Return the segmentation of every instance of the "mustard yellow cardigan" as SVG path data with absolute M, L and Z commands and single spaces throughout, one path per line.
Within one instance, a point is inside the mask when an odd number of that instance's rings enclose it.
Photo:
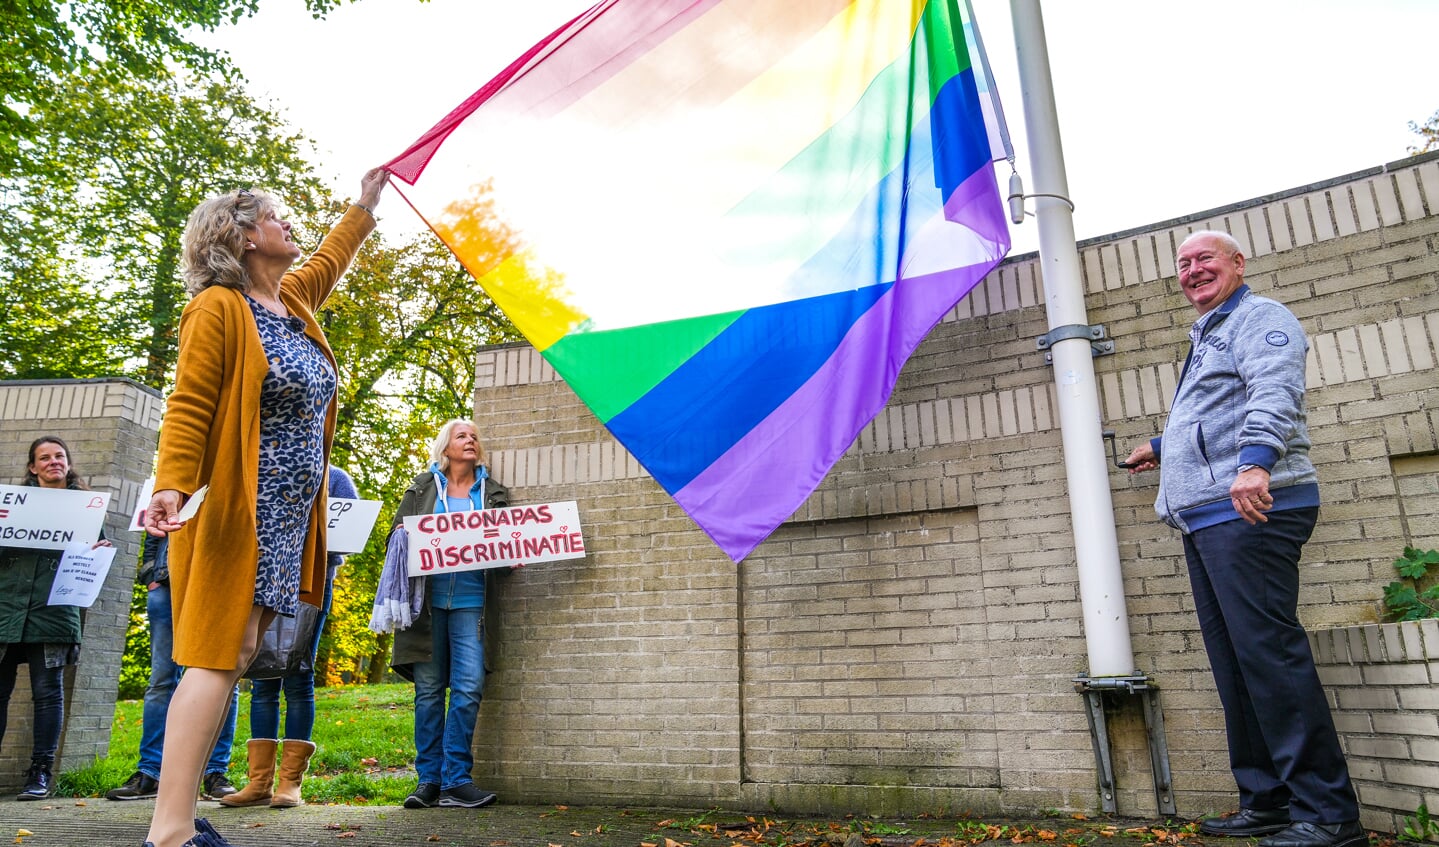
M 187 497 L 204 484 L 210 489 L 196 516 L 171 537 L 169 558 L 174 632 L 173 659 L 182 666 L 235 669 L 253 604 L 258 555 L 256 524 L 261 385 L 270 367 L 251 312 L 242 292 L 214 285 L 196 295 L 181 313 L 176 387 L 168 399 L 161 432 L 155 490 L 175 489 Z M 369 213 L 352 205 L 310 258 L 283 277 L 280 296 L 288 311 L 304 321 L 306 333 L 334 365 L 334 357 L 314 314 L 341 278 L 375 224 Z M 300 600 L 318 606 L 322 600 L 326 569 L 325 521 L 327 473 L 322 472 L 302 555 Z M 332 399 L 324 427 L 324 454 L 328 462 L 337 413 Z

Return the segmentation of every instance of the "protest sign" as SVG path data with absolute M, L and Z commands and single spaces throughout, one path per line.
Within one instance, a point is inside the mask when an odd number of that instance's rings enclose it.
M 145 527 L 144 517 L 154 493 L 155 477 L 151 476 L 142 485 L 129 529 L 136 531 L 143 531 Z
M 91 543 L 77 542 L 65 548 L 57 570 L 48 600 L 48 606 L 68 605 L 88 608 L 94 603 L 109 571 L 116 551 L 113 546 L 103 546 L 91 549 Z
M 21 547 L 35 549 L 63 550 L 76 542 L 91 543 L 99 538 L 108 505 L 110 495 L 103 492 L 6 485 L 0 485 L 0 546 Z
M 412 576 L 431 575 L 577 558 L 586 555 L 576 502 L 567 501 L 557 503 L 411 516 L 402 521 L 409 534 L 408 573 Z
M 359 552 L 365 547 L 382 505 L 381 501 L 373 501 L 332 497 L 328 499 L 327 524 L 327 552 L 343 554 Z

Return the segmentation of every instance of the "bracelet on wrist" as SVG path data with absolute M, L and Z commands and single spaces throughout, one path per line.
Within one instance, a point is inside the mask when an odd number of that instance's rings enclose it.
M 362 209 L 371 215 L 372 219 L 375 215 L 372 207 L 362 203 L 356 202 L 351 204 Z

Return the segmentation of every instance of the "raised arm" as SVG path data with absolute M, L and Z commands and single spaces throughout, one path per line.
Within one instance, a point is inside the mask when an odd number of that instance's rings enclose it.
M 283 289 L 293 290 L 313 312 L 320 307 L 351 264 L 361 245 L 375 227 L 374 211 L 389 177 L 388 172 L 376 168 L 367 172 L 362 179 L 361 194 L 326 236 L 319 247 L 303 264 L 287 273 L 281 283 Z

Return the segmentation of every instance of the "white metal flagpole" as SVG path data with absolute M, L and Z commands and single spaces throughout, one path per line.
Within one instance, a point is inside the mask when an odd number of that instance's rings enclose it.
M 1135 671 L 1122 578 L 1087 316 L 1044 30 L 1039 0 L 1011 0 L 1026 129 L 1030 151 L 1040 256 L 1072 520 L 1090 678 L 1134 675 Z

